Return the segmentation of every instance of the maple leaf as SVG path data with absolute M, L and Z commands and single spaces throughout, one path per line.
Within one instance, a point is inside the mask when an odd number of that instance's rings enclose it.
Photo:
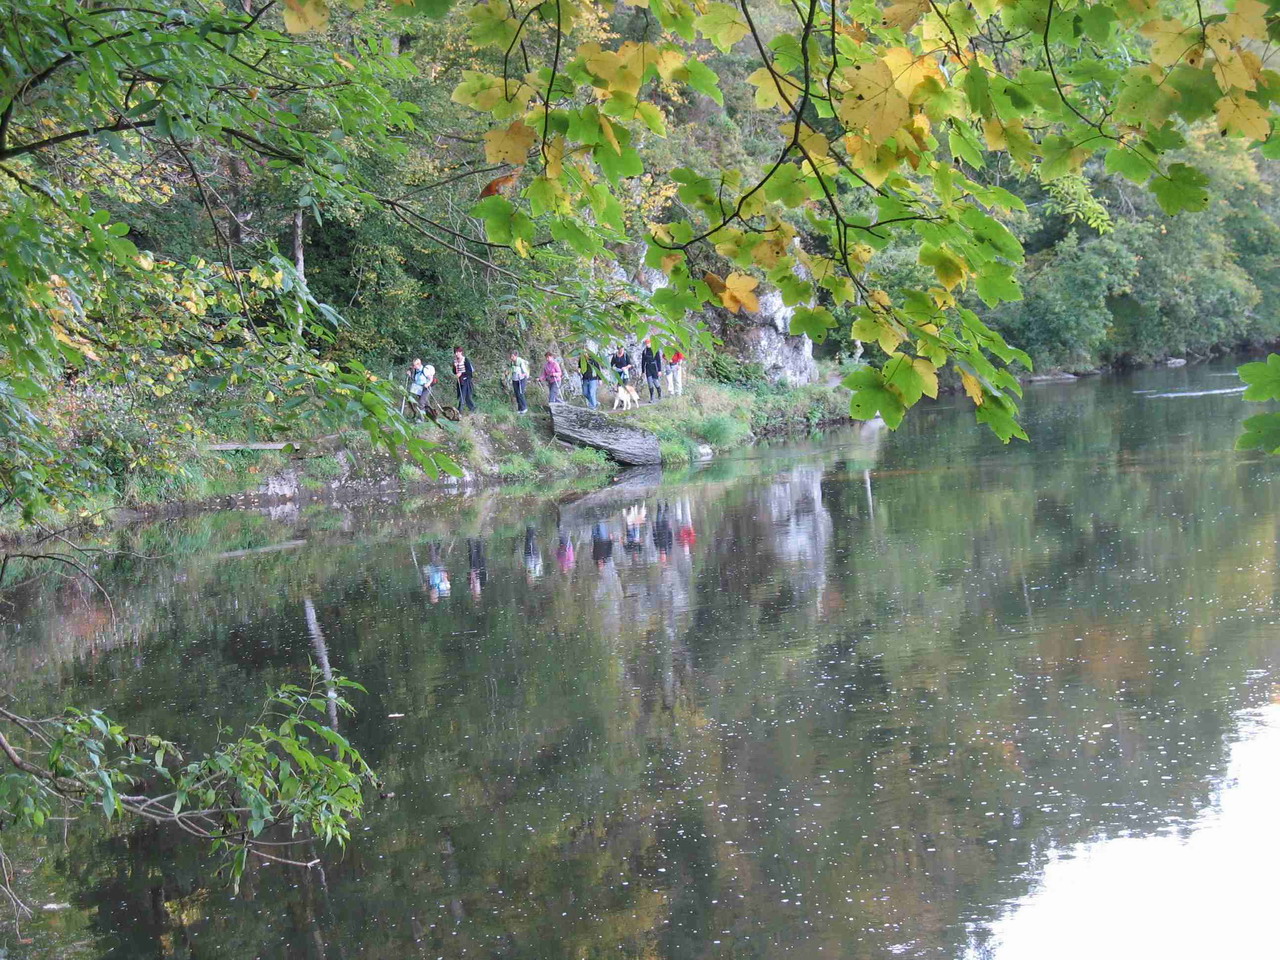
M 483 136 L 486 158 L 491 163 L 502 163 L 523 164 L 536 139 L 537 133 L 521 120 L 515 120 L 508 127 L 493 130 Z
M 868 138 L 875 145 L 883 143 L 910 119 L 910 108 L 906 97 L 896 88 L 893 73 L 889 65 L 882 59 L 848 68 L 842 73 L 850 88 L 840 102 L 839 115 L 849 128 L 865 130 Z
M 755 278 L 743 273 L 735 272 L 724 278 L 722 290 L 716 291 L 725 308 L 732 312 L 737 313 L 743 310 L 754 313 L 759 311 L 759 301 L 754 291 L 759 284 Z
M 1141 32 L 1151 39 L 1151 57 L 1154 62 L 1162 66 L 1171 66 L 1183 60 L 1191 50 L 1200 45 L 1200 30 L 1198 26 L 1194 28 L 1179 20 L 1171 18 L 1161 18 L 1142 25 Z
M 984 399 L 982 386 L 979 380 L 974 376 L 961 368 L 959 371 L 964 391 L 970 398 L 976 406 L 982 406 Z
M 919 84 L 931 77 L 941 81 L 942 74 L 937 62 L 931 55 L 919 55 L 905 47 L 898 46 L 886 49 L 883 53 L 882 59 L 889 68 L 894 80 L 894 85 L 900 93 L 909 98 Z
M 1266 140 L 1270 133 L 1270 112 L 1260 104 L 1239 91 L 1234 91 L 1217 101 L 1215 106 L 1219 129 L 1224 135 L 1229 133 L 1244 136 L 1254 140 Z
M 1260 0 L 1237 0 L 1234 10 L 1228 13 L 1221 26 L 1236 43 L 1247 37 L 1261 40 L 1267 37 L 1267 29 L 1266 16 L 1268 12 L 1268 5 Z
M 891 5 L 885 10 L 882 21 L 882 26 L 907 30 L 914 26 L 930 7 L 930 0 L 902 0 Z
M 283 18 L 287 32 L 295 34 L 322 31 L 328 26 L 330 12 L 324 0 L 286 0 Z

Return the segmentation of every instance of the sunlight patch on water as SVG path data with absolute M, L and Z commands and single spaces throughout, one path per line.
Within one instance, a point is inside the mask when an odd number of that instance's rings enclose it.
M 1275 950 L 1274 912 L 1280 881 L 1280 824 L 1275 813 L 1280 787 L 1280 702 L 1241 716 L 1242 739 L 1232 746 L 1227 776 L 1216 804 L 1202 812 L 1185 838 L 1167 835 L 1110 839 L 1078 846 L 1048 862 L 1037 891 L 1019 900 L 991 926 L 990 942 L 967 957 L 997 960 L 1068 960 L 1130 960 L 1137 957 L 1158 957 L 1162 960 L 1202 960 L 1207 957 L 1263 957 Z
M 1244 386 L 1228 388 L 1194 391 L 1151 393 L 1147 394 L 1147 398 L 1165 398 L 1198 397 L 1214 395 L 1222 395 L 1243 393 L 1247 387 Z M 1134 391 L 1140 393 L 1143 391 Z

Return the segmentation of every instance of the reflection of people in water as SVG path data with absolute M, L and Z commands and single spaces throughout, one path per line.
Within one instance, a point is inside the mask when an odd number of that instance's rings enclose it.
M 561 531 L 559 538 L 556 554 L 561 571 L 565 573 L 571 572 L 575 564 L 575 552 L 571 537 Z
M 664 563 L 668 560 L 670 552 L 674 542 L 674 537 L 669 515 L 670 511 L 667 501 L 661 501 L 658 506 L 652 532 L 654 544 L 657 549 L 660 562 Z
M 526 579 L 531 581 L 541 578 L 543 561 L 542 556 L 537 544 L 536 531 L 532 525 L 526 525 L 523 556 L 526 573 Z
M 647 519 L 647 512 L 644 504 L 639 504 L 624 510 L 624 526 L 625 530 L 624 549 L 629 552 L 637 553 L 643 550 L 642 535 L 642 529 Z
M 592 554 L 595 565 L 601 569 L 613 558 L 614 540 L 604 523 L 597 523 L 593 526 L 592 537 Z
M 476 538 L 468 538 L 469 568 L 469 585 L 471 593 L 476 598 L 480 597 L 487 582 L 487 566 L 484 553 L 484 545 L 483 540 Z
M 449 597 L 451 593 L 451 586 L 448 573 L 442 562 L 440 544 L 436 542 L 429 545 L 429 560 L 426 570 L 429 601 L 436 604 L 440 599 Z
M 693 546 L 696 542 L 696 533 L 692 523 L 692 516 L 689 502 L 686 500 L 679 504 L 677 508 L 678 526 L 676 534 L 677 541 L 682 547 L 686 556 L 690 554 Z

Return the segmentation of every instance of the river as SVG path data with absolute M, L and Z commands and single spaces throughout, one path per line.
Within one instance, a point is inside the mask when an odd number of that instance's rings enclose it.
M 2 958 L 671 958 L 934 958 L 1014 960 L 1271 956 L 1280 844 L 1280 643 L 1276 538 L 1280 509 L 1277 462 L 1231 449 L 1246 409 L 1224 364 L 1029 387 L 1025 410 L 1033 443 L 1001 447 L 954 398 L 914 412 L 898 433 L 853 427 L 804 442 L 762 446 L 679 475 L 633 477 L 607 490 L 555 499 L 498 491 L 396 503 L 202 514 L 121 531 L 129 555 L 101 556 L 96 573 L 111 603 L 81 580 L 53 579 L 18 591 L 0 611 L 0 685 L 42 710 L 69 703 L 98 705 L 134 728 L 199 745 L 249 719 L 267 689 L 324 662 L 368 688 L 341 725 L 386 782 L 347 848 L 322 850 L 324 870 L 253 867 L 236 897 L 200 848 L 159 830 L 76 823 L 34 841 L 2 835 L 37 916 L 0 933 Z

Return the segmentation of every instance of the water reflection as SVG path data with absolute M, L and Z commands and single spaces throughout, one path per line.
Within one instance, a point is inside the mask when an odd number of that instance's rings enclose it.
M 1102 958 L 1159 957 L 1163 960 L 1199 960 L 1206 957 L 1264 957 L 1276 951 L 1272 918 L 1278 885 L 1275 865 L 1280 862 L 1280 827 L 1275 816 L 1280 790 L 1280 705 L 1279 701 L 1242 716 L 1241 738 L 1232 747 L 1223 785 L 1212 806 L 1175 832 L 1110 839 L 1050 853 L 1036 890 L 991 924 L 987 945 L 969 951 L 972 960 L 1004 960 L 1094 957 Z
M 168 560 L 106 559 L 96 575 L 110 586 L 121 621 L 113 630 L 99 598 L 69 581 L 25 587 L 0 616 L 0 685 L 23 687 L 43 707 L 91 701 L 139 726 L 196 743 L 250 716 L 265 685 L 292 679 L 311 662 L 360 679 L 370 691 L 344 726 L 395 795 L 374 805 L 357 841 L 319 875 L 257 868 L 234 900 L 197 849 L 145 828 L 118 835 L 87 828 L 20 850 L 36 881 L 74 908 L 29 930 L 38 956 L 660 958 L 1041 956 L 1059 941 L 1042 931 L 1073 901 L 1054 878 L 1095 851 L 1196 823 L 1220 791 L 1245 712 L 1269 701 L 1277 663 L 1275 533 L 1280 511 L 1270 463 L 1229 451 L 1244 406 L 1236 395 L 1196 395 L 1217 371 L 1199 369 L 1043 389 L 1029 403 L 1036 446 L 999 448 L 955 410 L 929 410 L 892 436 L 866 429 L 808 444 L 762 448 L 682 477 L 639 471 L 602 490 L 550 500 L 494 495 L 346 509 L 304 509 L 291 519 L 232 513 L 125 530 L 124 546 Z M 1206 930 L 1217 921 L 1172 899 Z M 1227 864 L 1238 856 L 1201 830 Z

